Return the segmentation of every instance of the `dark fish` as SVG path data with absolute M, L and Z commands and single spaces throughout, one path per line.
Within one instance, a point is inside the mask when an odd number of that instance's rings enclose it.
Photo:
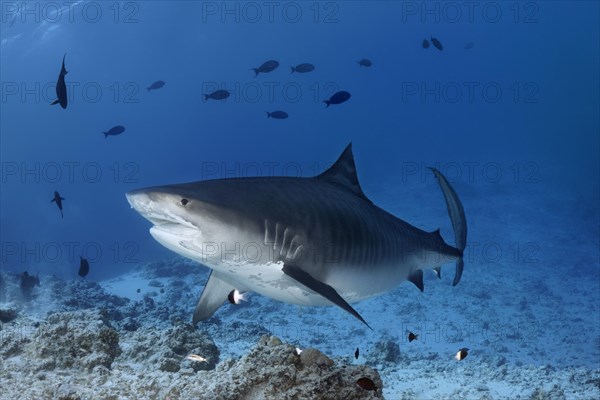
M 432 44 L 439 50 L 442 51 L 443 49 L 443 47 L 441 43 L 438 39 L 431 37 L 430 39 Z
M 29 298 L 32 290 L 34 286 L 40 286 L 39 275 L 33 276 L 29 275 L 26 270 L 20 277 L 20 288 L 22 292 L 25 297 Z
M 205 98 L 205 100 L 211 99 L 216 100 L 223 100 L 229 97 L 230 93 L 226 90 L 218 90 L 209 94 L 204 94 Z
M 136 291 L 138 293 L 142 292 L 140 291 L 142 290 L 138 288 Z
M 80 256 L 80 264 L 79 273 L 78 271 L 79 276 L 84 277 L 89 273 L 89 270 L 90 268 L 88 260 Z
M 147 88 L 147 91 L 154 90 L 161 88 L 165 85 L 165 82 L 160 80 L 155 82 Z
M 357 346 L 355 353 L 354 352 L 355 359 L 358 359 L 359 355 L 359 349 Z
M 292 66 L 291 69 L 291 73 L 297 72 L 300 73 L 305 73 L 313 71 L 315 68 L 315 66 L 309 63 L 303 63 L 301 64 L 300 64 L 295 67 Z
M 110 136 L 114 136 L 119 135 L 125 131 L 125 127 L 118 125 L 111 128 L 111 129 L 106 132 L 102 132 L 104 133 L 106 139 L 110 134 Z
M 57 206 L 59 209 L 61 213 L 61 218 L 63 218 L 63 214 L 62 201 L 65 200 L 65 199 L 60 196 L 60 195 L 56 190 L 54 193 L 54 198 L 50 201 L 52 202 L 56 202 Z
M 376 392 L 377 391 L 377 387 L 376 387 L 374 382 L 369 378 L 364 377 L 359 379 L 356 382 L 360 387 L 366 390 L 372 390 Z
M 464 48 L 467 50 L 469 50 L 473 48 L 474 46 L 474 42 L 468 42 L 465 46 Z
M 60 104 L 63 109 L 67 109 L 67 91 L 65 81 L 65 76 L 68 72 L 65 68 L 65 62 L 66 52 L 63 58 L 62 65 L 57 82 L 56 87 L 57 99 L 51 103 L 51 105 Z
M 251 69 L 255 72 L 255 76 L 258 76 L 259 73 L 266 73 L 270 72 L 274 70 L 279 66 L 279 62 L 274 60 L 269 60 L 265 62 L 262 65 L 257 68 L 253 68 Z
M 267 114 L 267 118 L 282 119 L 286 119 L 288 118 L 288 114 L 286 112 L 282 111 L 276 111 L 272 112 L 266 112 Z
M 234 289 L 229 293 L 228 298 L 228 299 L 231 304 L 237 305 L 241 303 L 241 301 L 247 301 L 247 298 L 241 293 L 236 289 Z
M 457 353 L 455 356 L 455 359 L 459 361 L 462 360 L 467 357 L 469 349 L 467 348 L 461 348 Z
M 339 104 L 343 103 L 349 99 L 350 99 L 351 95 L 349 92 L 343 91 L 338 91 L 328 100 L 323 101 L 327 104 L 327 107 L 332 104 Z
M 372 62 L 368 59 L 364 58 L 357 62 L 360 66 L 368 67 L 372 66 Z
M 429 48 L 430 46 L 430 42 L 426 39 L 424 39 L 422 43 L 422 47 L 425 49 Z
M 418 335 L 415 334 L 411 332 L 409 332 L 408 337 L 409 342 L 411 342 L 418 339 Z

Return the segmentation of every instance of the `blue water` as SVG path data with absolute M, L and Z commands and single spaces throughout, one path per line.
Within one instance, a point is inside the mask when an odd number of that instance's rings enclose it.
M 532 256 L 533 266 L 516 262 L 512 267 L 543 270 L 541 280 L 577 267 L 598 286 L 598 260 L 599 235 L 600 69 L 599 3 L 590 1 L 514 2 L 481 2 L 472 9 L 461 2 L 277 2 L 272 10 L 262 2 L 220 2 L 166 1 L 49 3 L 5 1 L 1 11 L 1 212 L 2 270 L 78 279 L 79 255 L 89 258 L 92 270 L 86 279 L 100 280 L 122 274 L 141 263 L 173 256 L 148 235 L 149 224 L 131 209 L 123 194 L 135 188 L 213 178 L 258 175 L 310 176 L 322 171 L 352 141 L 360 181 L 366 194 L 379 204 L 425 230 L 440 227 L 450 243 L 452 236 L 441 195 L 426 167 L 436 166 L 449 177 L 464 202 L 470 229 L 469 243 L 500 242 L 505 254 L 523 248 L 516 261 Z M 65 52 L 69 108 L 48 105 L 55 99 L 55 84 Z M 255 78 L 251 70 L 270 58 L 280 61 L 279 69 Z M 348 102 L 326 108 L 323 101 L 340 89 L 353 94 Z M 462 284 L 466 285 L 486 256 L 474 250 Z M 233 94 L 225 101 L 204 100 L 203 94 L 225 88 Z M 317 68 L 307 74 L 290 74 L 290 66 L 310 62 Z M 56 189 L 64 198 L 64 219 L 50 199 Z M 442 42 L 444 51 L 420 46 L 431 34 Z M 122 135 L 107 138 L 101 133 L 118 124 L 127 127 Z M 286 110 L 288 120 L 268 119 L 265 111 Z M 147 92 L 146 87 L 159 79 L 167 82 L 163 88 Z M 370 68 L 357 65 L 363 57 L 373 61 Z M 439 210 L 435 216 L 423 210 Z

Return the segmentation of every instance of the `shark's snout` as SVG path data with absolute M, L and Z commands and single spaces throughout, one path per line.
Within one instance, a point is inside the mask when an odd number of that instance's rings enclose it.
M 164 211 L 160 213 L 155 200 L 154 202 L 151 195 L 148 191 L 141 189 L 143 190 L 135 190 L 126 193 L 126 197 L 131 207 L 142 216 L 147 219 L 155 225 L 164 221 Z
M 160 226 L 165 228 L 169 225 L 178 225 L 190 228 L 198 229 L 198 227 L 191 222 L 189 216 L 184 209 L 178 196 L 168 192 L 159 188 L 151 188 L 149 189 L 142 189 L 131 191 L 126 193 L 126 197 L 131 207 L 137 211 L 142 216 L 151 222 L 155 226 Z
M 148 195 L 145 191 L 141 190 L 134 190 L 128 192 L 125 194 L 130 206 L 139 212 L 139 211 L 150 203 L 150 199 Z

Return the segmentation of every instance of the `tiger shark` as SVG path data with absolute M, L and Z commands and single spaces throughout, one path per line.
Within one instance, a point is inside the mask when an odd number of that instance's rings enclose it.
M 407 279 L 423 291 L 423 270 L 431 268 L 440 276 L 442 264 L 456 261 L 454 285 L 459 283 L 463 269 L 463 253 L 466 243 L 467 226 L 463 207 L 456 193 L 445 177 L 435 169 L 431 169 L 443 192 L 455 235 L 455 246 L 446 245 L 438 230 L 427 232 L 411 225 L 373 204 L 363 192 L 359 184 L 350 143 L 335 163 L 322 174 L 312 177 L 257 177 L 217 179 L 147 188 L 128 192 L 126 196 L 131 206 L 153 224 L 149 233 L 166 248 L 209 267 L 211 273 L 193 314 L 193 324 L 212 316 L 234 290 L 244 293 L 252 291 L 279 301 L 308 306 L 336 305 L 351 314 L 370 328 L 366 321 L 350 304 L 388 292 Z

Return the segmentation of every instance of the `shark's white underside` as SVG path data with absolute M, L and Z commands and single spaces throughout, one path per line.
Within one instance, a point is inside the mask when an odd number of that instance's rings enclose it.
M 258 252 L 272 255 L 273 247 L 263 243 L 237 244 L 225 243 L 216 244 L 203 242 L 201 230 L 185 224 L 161 224 L 151 227 L 150 232 L 154 239 L 170 250 L 183 256 L 194 260 L 218 272 L 218 277 L 242 292 L 254 292 L 282 302 L 308 306 L 332 306 L 331 302 L 319 294 L 299 285 L 296 281 L 282 272 L 284 261 L 276 261 L 271 256 L 256 260 Z M 407 278 L 399 275 L 394 279 L 388 274 L 379 277 L 375 273 L 365 276 L 343 266 L 328 274 L 324 281 L 335 285 L 339 294 L 348 302 L 352 303 L 379 295 L 394 287 Z M 215 246 L 231 249 L 230 257 L 223 257 L 217 262 L 210 256 L 215 251 Z M 335 271 L 346 271 L 340 274 Z

